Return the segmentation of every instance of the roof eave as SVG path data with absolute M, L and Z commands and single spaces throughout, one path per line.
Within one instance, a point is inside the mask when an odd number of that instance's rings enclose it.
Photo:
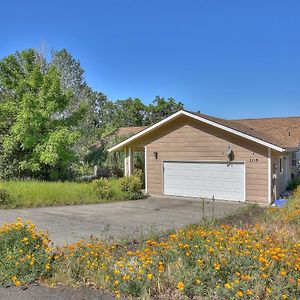
M 285 152 L 295 152 L 299 151 L 299 147 L 287 147 L 283 150 L 285 150 Z

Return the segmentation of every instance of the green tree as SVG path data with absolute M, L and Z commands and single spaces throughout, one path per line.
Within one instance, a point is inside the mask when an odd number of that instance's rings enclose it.
M 106 97 L 103 93 L 94 91 L 86 84 L 84 77 L 84 70 L 79 61 L 74 58 L 66 49 L 55 51 L 57 50 L 52 50 L 52 58 L 50 64 L 56 67 L 60 75 L 60 81 L 63 92 L 72 91 L 72 98 L 70 99 L 70 103 L 65 113 L 69 114 L 73 112 L 81 105 L 86 105 L 87 109 L 85 117 L 81 124 L 82 135 L 76 141 L 74 148 L 78 156 L 78 164 L 75 166 L 79 173 L 86 169 L 86 161 L 90 160 L 89 146 L 101 137 L 101 133 L 111 117 L 108 117 L 107 111 L 108 101 Z
M 39 55 L 35 50 L 29 49 L 8 56 L 0 61 L 0 92 L 1 96 L 0 109 L 0 125 L 1 135 L 0 155 L 1 177 L 28 177 L 48 179 L 64 179 L 70 176 L 70 164 L 75 161 L 76 155 L 73 149 L 73 145 L 80 135 L 79 125 L 85 114 L 86 106 L 81 104 L 70 112 L 69 107 L 73 94 L 70 90 L 62 90 L 61 78 L 56 67 L 46 63 L 44 58 Z
M 113 105 L 112 124 L 117 128 L 119 127 L 138 126 L 143 126 L 145 122 L 145 121 L 147 106 L 142 103 L 140 99 L 136 98 L 129 98 L 125 100 L 117 100 L 115 103 L 114 101 Z
M 157 95 L 152 104 L 149 105 L 147 111 L 147 116 L 145 121 L 145 125 L 150 125 L 156 123 L 169 116 L 183 109 L 184 109 L 184 104 L 180 102 L 176 102 L 176 100 L 172 98 L 168 98 L 166 101 L 163 97 L 158 96 Z

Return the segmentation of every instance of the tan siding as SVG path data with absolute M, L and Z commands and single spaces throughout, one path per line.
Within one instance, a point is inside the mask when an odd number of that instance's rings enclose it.
M 163 190 L 162 166 L 164 161 L 170 160 L 199 161 L 203 160 L 222 161 L 226 161 L 225 149 L 228 144 L 232 145 L 236 161 L 242 161 L 246 162 L 246 197 L 247 201 L 251 201 L 264 203 L 268 203 L 268 167 L 267 148 L 231 134 L 206 124 L 195 121 L 185 117 L 181 117 L 159 129 L 154 133 L 148 135 L 135 142 L 134 147 L 146 145 L 147 149 L 147 165 L 148 171 L 147 182 L 149 194 L 162 194 Z M 153 151 L 158 152 L 158 160 L 154 159 Z M 258 162 L 250 162 L 250 158 L 258 158 Z

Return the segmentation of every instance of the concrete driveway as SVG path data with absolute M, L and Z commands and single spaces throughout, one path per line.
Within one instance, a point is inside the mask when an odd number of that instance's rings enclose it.
M 35 208 L 25 209 L 4 209 L 0 210 L 0 225 L 9 222 L 14 222 L 18 216 L 25 220 L 30 219 L 39 229 L 48 230 L 51 239 L 55 245 L 61 245 L 67 243 L 72 243 L 80 239 L 87 239 L 92 235 L 102 239 L 119 239 L 139 237 L 154 232 L 158 232 L 198 222 L 202 220 L 202 202 L 198 199 L 171 197 L 149 197 L 142 200 L 110 203 L 102 204 Z M 220 217 L 233 213 L 238 209 L 247 205 L 243 203 L 224 201 L 215 201 L 215 216 Z M 205 206 L 205 215 L 211 218 L 212 210 L 212 206 L 211 202 L 206 201 Z

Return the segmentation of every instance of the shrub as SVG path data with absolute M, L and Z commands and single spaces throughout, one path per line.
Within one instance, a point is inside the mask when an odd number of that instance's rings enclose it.
M 296 189 L 300 184 L 300 177 L 295 177 L 297 178 L 294 178 L 288 182 L 287 189 L 292 191 Z
M 142 169 L 138 169 L 134 172 L 134 176 L 136 176 L 140 178 L 142 185 L 141 183 L 141 188 L 145 188 L 145 174 L 143 170 Z
M 52 248 L 49 247 L 50 242 L 47 233 L 37 232 L 34 225 L 28 221 L 24 225 L 19 218 L 16 223 L 3 225 L 0 229 L 0 284 L 13 284 L 17 286 L 34 281 L 38 279 L 47 277 L 51 271 L 51 266 L 52 256 L 51 254 Z
M 142 191 L 141 193 L 142 183 L 140 177 L 136 176 L 131 176 L 127 177 L 123 177 L 120 182 L 121 188 L 122 191 L 125 192 L 130 200 L 141 199 L 143 196 Z
M 92 186 L 93 188 L 96 192 L 100 199 L 107 199 L 113 196 L 112 186 L 108 179 L 104 178 L 100 178 L 100 179 L 95 180 L 92 182 Z
M 11 197 L 7 191 L 7 190 L 1 187 L 0 188 L 0 207 L 4 207 L 8 206 L 11 202 L 12 201 Z

